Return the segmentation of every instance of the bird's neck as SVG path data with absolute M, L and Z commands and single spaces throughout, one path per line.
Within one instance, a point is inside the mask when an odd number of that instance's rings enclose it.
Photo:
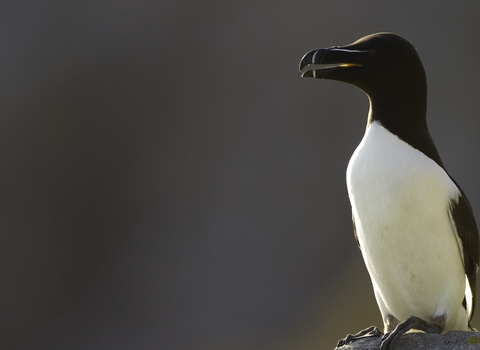
M 427 129 L 426 119 L 427 101 L 426 94 L 411 94 L 407 97 L 405 94 L 393 93 L 385 93 L 369 97 L 370 101 L 370 109 L 368 123 L 375 121 L 379 122 L 390 131 L 399 137 L 406 132 L 410 133 L 413 128 Z
M 374 121 L 378 122 L 389 131 L 411 146 L 422 152 L 436 162 L 439 166 L 444 167 L 438 152 L 428 130 L 426 119 L 427 100 L 426 93 L 420 93 L 416 95 L 412 94 L 406 98 L 399 98 L 400 94 L 384 94 L 377 96 L 369 96 L 370 102 L 370 109 L 368 119 L 367 127 Z

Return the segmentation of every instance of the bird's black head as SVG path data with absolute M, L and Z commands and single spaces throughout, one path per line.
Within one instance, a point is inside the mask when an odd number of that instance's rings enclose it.
M 330 48 L 313 50 L 304 55 L 300 62 L 300 72 L 307 66 L 308 70 L 303 71 L 302 77 L 309 77 L 336 80 L 352 84 L 363 90 L 371 99 L 380 96 L 387 96 L 392 94 L 411 95 L 426 99 L 426 79 L 424 69 L 416 50 L 410 42 L 393 33 L 378 33 L 366 36 L 346 46 L 335 46 Z M 321 67 L 313 66 L 319 64 L 328 66 Z
M 367 125 L 376 121 L 401 139 L 422 152 L 442 166 L 441 160 L 429 133 L 426 121 L 427 89 L 426 78 L 423 66 L 415 48 L 408 41 L 397 35 L 390 33 L 377 33 L 362 38 L 351 44 L 344 46 L 313 50 L 304 55 L 300 62 L 299 67 L 303 77 L 309 77 L 336 80 L 352 84 L 363 90 L 370 98 L 370 109 Z M 327 64 L 324 66 L 311 66 Z

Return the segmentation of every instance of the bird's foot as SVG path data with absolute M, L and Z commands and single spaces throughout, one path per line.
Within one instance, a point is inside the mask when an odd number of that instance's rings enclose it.
M 348 334 L 344 339 L 340 339 L 337 344 L 337 347 L 341 347 L 356 340 L 369 337 L 377 337 L 383 335 L 383 331 L 382 333 L 378 328 L 374 326 L 371 326 L 355 334 Z
M 395 329 L 391 332 L 384 334 L 382 338 L 381 350 L 389 350 L 394 343 L 405 333 L 412 329 L 415 329 L 423 331 L 426 333 L 435 333 L 440 334 L 442 331 L 442 327 L 436 324 L 433 324 L 415 316 L 412 316 L 403 322 L 397 325 Z

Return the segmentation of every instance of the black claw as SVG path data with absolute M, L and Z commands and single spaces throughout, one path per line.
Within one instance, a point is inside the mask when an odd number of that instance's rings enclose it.
M 344 339 L 340 339 L 337 344 L 337 347 L 341 347 L 354 341 L 360 339 L 370 337 L 377 337 L 384 334 L 375 326 L 371 326 L 353 335 L 352 334 L 348 334 Z
M 404 334 L 410 330 L 415 329 L 423 331 L 427 333 L 434 333 L 439 334 L 443 331 L 442 327 L 436 324 L 433 324 L 415 316 L 411 316 L 406 320 L 398 325 L 392 332 L 385 334 L 382 338 L 381 350 L 389 350 L 392 345 Z

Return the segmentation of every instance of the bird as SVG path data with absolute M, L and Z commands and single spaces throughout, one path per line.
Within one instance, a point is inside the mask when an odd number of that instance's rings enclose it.
M 360 249 L 373 286 L 374 294 L 383 319 L 383 332 L 373 326 L 339 341 L 340 346 L 362 337 L 382 336 L 381 349 L 388 350 L 406 331 L 413 330 L 442 334 L 454 330 L 475 330 L 469 325 L 475 308 L 476 274 L 479 268 L 479 233 L 470 202 L 458 184 L 447 172 L 427 127 L 427 81 L 424 67 L 415 47 L 407 40 L 394 33 L 382 32 L 365 36 L 348 45 L 311 50 L 302 57 L 299 67 L 303 77 L 340 81 L 354 85 L 366 94 L 370 103 L 365 133 L 348 164 L 346 174 L 347 191 L 351 206 L 354 236 Z

